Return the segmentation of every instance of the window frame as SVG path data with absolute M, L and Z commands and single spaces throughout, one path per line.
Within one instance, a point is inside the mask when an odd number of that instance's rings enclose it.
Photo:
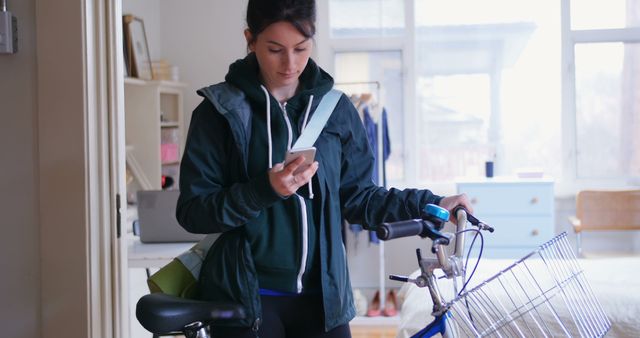
M 613 42 L 640 43 L 640 27 L 592 29 L 571 29 L 571 0 L 561 0 L 561 58 L 562 72 L 561 76 L 562 96 L 561 120 L 563 163 L 562 176 L 556 183 L 556 195 L 572 195 L 581 190 L 588 189 L 621 189 L 640 185 L 640 177 L 631 176 L 600 178 L 580 178 L 578 174 L 577 151 L 577 124 L 576 91 L 575 56 L 575 45 L 581 44 Z
M 415 112 L 416 106 L 415 84 L 416 78 L 413 71 L 407 71 L 415 68 L 415 52 L 413 44 L 415 33 L 415 19 L 413 15 L 415 0 L 404 0 L 405 20 L 404 34 L 400 36 L 393 36 L 378 38 L 332 38 L 329 23 L 329 1 L 323 1 L 317 2 L 318 10 L 318 35 L 316 40 L 319 45 L 324 47 L 318 51 L 319 64 L 326 66 L 330 73 L 335 71 L 334 58 L 337 53 L 360 52 L 376 52 L 397 51 L 401 52 L 403 67 L 402 71 L 403 85 L 403 107 L 405 114 L 403 120 L 403 125 L 405 132 L 403 136 L 404 147 L 403 151 L 404 161 L 404 167 L 403 180 L 388 180 L 387 185 L 400 188 L 426 186 L 425 182 L 417 182 L 417 158 L 409 149 L 408 145 L 417 143 L 414 127 L 417 117 Z M 431 189 L 441 191 L 442 189 L 429 185 Z M 452 182 L 444 183 L 449 190 Z

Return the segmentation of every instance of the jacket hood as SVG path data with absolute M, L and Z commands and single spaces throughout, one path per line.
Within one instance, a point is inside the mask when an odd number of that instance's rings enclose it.
M 265 95 L 260 87 L 264 83 L 261 83 L 259 75 L 259 67 L 255 53 L 250 53 L 244 58 L 236 61 L 230 65 L 229 70 L 225 78 L 226 81 L 243 91 L 250 101 L 261 106 L 265 105 Z M 325 94 L 333 87 L 334 81 L 332 77 L 318 66 L 312 59 L 309 59 L 307 65 L 300 76 L 300 87 L 298 92 L 292 98 L 287 101 L 287 105 L 297 110 L 303 108 L 307 103 L 308 97 L 313 94 L 315 98 L 320 98 Z

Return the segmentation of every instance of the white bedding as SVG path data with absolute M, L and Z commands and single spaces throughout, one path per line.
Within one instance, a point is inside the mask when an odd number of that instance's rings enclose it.
M 640 257 L 606 257 L 601 258 L 594 258 L 580 259 L 580 263 L 585 275 L 604 311 L 612 323 L 612 327 L 606 337 L 635 338 L 640 336 Z M 400 338 L 410 337 L 434 319 L 431 315 L 432 307 L 431 299 L 426 288 L 420 288 L 410 283 L 405 283 L 400 290 L 399 297 L 402 303 L 398 336 Z M 512 264 L 515 260 L 483 259 L 470 285 L 476 285 Z M 444 294 L 451 287 L 443 282 L 441 288 Z M 412 277 L 419 275 L 419 271 L 414 271 Z M 447 300 L 451 299 L 451 293 L 445 296 Z M 475 264 L 474 259 L 470 259 L 470 265 Z

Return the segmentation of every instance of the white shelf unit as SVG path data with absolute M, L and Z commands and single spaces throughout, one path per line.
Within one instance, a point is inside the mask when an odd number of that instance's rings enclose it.
M 457 193 L 466 193 L 474 209 L 474 215 L 479 219 L 495 227 L 495 233 L 484 233 L 485 243 L 483 257 L 506 258 L 521 258 L 554 236 L 554 185 L 553 180 L 547 178 L 539 179 L 522 179 L 505 177 L 499 178 L 482 179 L 474 181 L 457 182 Z M 467 236 L 466 246 L 470 244 L 472 236 Z M 475 245 L 479 245 L 478 239 Z
M 125 78 L 125 105 L 126 127 L 127 163 L 142 190 L 161 189 L 162 175 L 171 176 L 174 180 L 173 188 L 177 187 L 179 176 L 179 166 L 185 140 L 185 126 L 183 106 L 183 91 L 186 85 L 178 82 L 164 81 L 146 81 L 130 78 Z

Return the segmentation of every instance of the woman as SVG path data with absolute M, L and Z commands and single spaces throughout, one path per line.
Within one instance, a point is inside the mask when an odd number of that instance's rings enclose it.
M 198 90 L 205 100 L 194 110 L 182 165 L 177 217 L 181 225 L 192 233 L 223 233 L 209 251 L 202 267 L 199 282 L 199 294 L 202 299 L 238 302 L 245 307 L 248 318 L 213 329 L 215 335 L 224 337 L 350 337 L 349 322 L 355 314 L 341 231 L 342 219 L 372 227 L 382 222 L 416 218 L 425 204 L 434 203 L 449 209 L 459 205 L 469 206 L 464 195 L 442 198 L 426 190 L 389 190 L 373 185 L 371 177 L 374 159 L 357 111 L 346 96 L 342 96 L 315 144 L 317 154 L 314 163 L 295 174 L 303 159 L 299 158 L 286 166 L 282 164 L 286 152 L 299 136 L 313 115 L 320 100 L 333 86 L 333 79 L 310 59 L 315 31 L 315 2 L 311 0 L 249 0 L 247 12 L 247 28 L 244 33 L 250 53 L 230 66 L 225 82 Z

